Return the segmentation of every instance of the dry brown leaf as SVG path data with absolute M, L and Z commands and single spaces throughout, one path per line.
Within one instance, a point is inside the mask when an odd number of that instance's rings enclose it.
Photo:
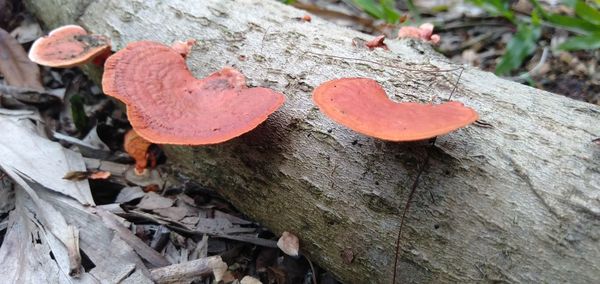
M 93 180 L 100 179 L 108 179 L 111 175 L 111 173 L 106 171 L 94 171 L 90 173 L 88 177 L 90 179 L 95 179 Z
M 11 36 L 4 30 L 0 28 L 0 71 L 3 75 L 7 84 L 13 86 L 31 89 L 38 91 L 43 91 L 44 88 L 41 82 L 40 70 L 38 65 L 30 61 L 23 47 Z
M 299 238 L 294 235 L 286 231 L 285 231 L 279 239 L 277 243 L 277 245 L 282 251 L 288 255 L 293 257 L 298 256 L 299 252 Z
M 66 173 L 63 179 L 77 181 L 88 179 L 108 179 L 111 175 L 111 173 L 106 171 L 71 171 Z

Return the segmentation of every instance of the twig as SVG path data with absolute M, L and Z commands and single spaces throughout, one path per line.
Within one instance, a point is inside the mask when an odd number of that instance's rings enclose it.
M 10 96 L 20 101 L 27 103 L 36 104 L 43 104 L 56 103 L 61 102 L 59 98 L 51 94 L 41 91 L 33 89 L 17 87 L 0 84 L 0 96 Z
M 428 166 L 430 158 L 430 151 L 435 145 L 437 138 L 436 136 L 430 140 L 430 146 L 426 149 L 424 161 L 415 178 L 413 183 L 402 214 L 401 221 L 398 232 L 396 243 L 396 247 L 393 273 L 392 284 L 396 283 L 397 270 L 397 266 L 399 255 L 400 247 L 400 243 L 403 226 L 406 215 L 409 210 L 412 199 L 417 188 L 422 174 Z M 449 101 L 455 92 L 457 88 L 464 70 L 461 66 L 461 71 L 456 82 L 452 91 L 448 98 Z M 430 190 L 430 194 L 433 200 L 433 195 Z
M 316 275 L 315 269 L 312 262 L 311 261 L 308 257 L 304 256 L 307 261 L 308 262 L 312 272 L 312 276 L 313 284 L 317 284 Z
M 454 85 L 453 90 L 452 89 L 451 93 L 448 98 L 448 101 L 451 100 L 451 99 L 457 88 L 463 73 L 464 69 L 465 68 L 462 68 L 459 74 L 457 81 Z
M 396 243 L 396 248 L 394 264 L 394 269 L 392 281 L 392 284 L 396 284 L 397 266 L 399 255 L 400 247 L 400 243 L 403 226 L 406 215 L 410 207 L 411 201 L 418 186 L 421 176 L 425 170 L 428 165 L 430 157 L 430 153 L 429 149 L 434 147 L 437 137 L 433 137 L 431 141 L 431 145 L 426 149 L 425 154 L 425 159 L 414 180 L 402 214 L 400 226 L 398 232 Z
M 158 283 L 189 283 L 198 277 L 210 275 L 216 267 L 221 266 L 223 262 L 220 256 L 211 256 L 182 263 L 151 269 L 150 272 L 152 279 Z

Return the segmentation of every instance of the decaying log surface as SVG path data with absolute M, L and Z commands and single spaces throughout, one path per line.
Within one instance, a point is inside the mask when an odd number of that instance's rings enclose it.
M 351 46 L 352 38 L 370 39 L 367 35 L 339 27 L 314 17 L 311 24 L 297 21 L 305 12 L 272 1 L 256 0 L 155 1 L 81 0 L 30 0 L 29 7 L 50 27 L 76 22 L 93 32 L 111 36 L 115 49 L 120 49 L 128 42 L 147 39 L 168 43 L 189 38 L 200 40 L 188 58 L 189 67 L 199 78 L 230 64 L 238 68 L 248 77 L 249 84 L 277 89 L 288 97 L 284 107 L 253 132 L 227 143 L 209 147 L 166 147 L 170 159 L 188 176 L 228 197 L 239 208 L 277 232 L 290 231 L 299 236 L 304 253 L 348 283 L 390 282 L 397 229 L 410 186 L 427 149 L 426 143 L 389 143 L 362 136 L 332 122 L 316 109 L 310 99 L 312 88 L 334 78 L 359 76 L 377 79 L 396 100 L 427 101 L 448 96 L 458 73 L 415 72 L 407 69 L 447 69 L 456 67 L 426 46 L 412 41 L 386 40 L 390 50 L 369 51 Z M 430 165 L 423 176 L 403 233 L 399 271 L 402 282 L 471 282 L 478 281 L 591 283 L 600 280 L 600 147 L 590 141 L 600 134 L 600 108 L 501 79 L 491 74 L 468 67 L 453 98 L 477 110 L 485 124 L 474 125 L 439 138 L 431 153 Z M 342 57 L 367 59 L 378 63 L 346 59 Z

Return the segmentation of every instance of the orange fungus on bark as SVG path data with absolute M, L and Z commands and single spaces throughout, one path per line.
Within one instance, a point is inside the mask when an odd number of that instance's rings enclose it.
M 269 115 L 275 111 L 283 104 L 285 99 L 283 95 L 268 88 L 247 88 L 244 75 L 232 68 L 225 68 L 202 79 L 196 79 L 188 69 L 180 51 L 160 43 L 149 41 L 133 42 L 113 55 L 106 61 L 102 82 L 102 86 L 105 93 L 122 101 L 127 105 L 127 113 L 132 126 L 140 136 L 151 142 L 161 144 L 200 145 L 214 144 L 229 140 L 250 131 L 266 120 Z
M 75 25 L 67 25 L 58 28 L 50 32 L 47 36 L 37 39 L 33 44 L 29 52 L 29 59 L 38 64 L 51 67 L 66 68 L 77 66 L 92 61 L 95 57 L 110 54 L 110 43 L 107 37 L 100 35 L 90 35 L 82 27 Z
M 313 99 L 322 112 L 335 121 L 353 130 L 365 135 L 389 141 L 413 141 L 426 139 L 445 134 L 462 127 L 469 125 L 478 119 L 478 115 L 473 109 L 466 107 L 461 102 L 448 102 L 440 104 L 398 103 L 389 99 L 384 89 L 374 80 L 365 78 L 344 78 L 326 82 L 315 89 L 313 93 Z

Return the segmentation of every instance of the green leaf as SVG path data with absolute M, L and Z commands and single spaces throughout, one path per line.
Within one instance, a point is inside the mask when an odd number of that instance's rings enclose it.
M 574 8 L 576 4 L 579 0 L 562 0 L 561 2 L 565 5 L 569 7 Z
M 534 52 L 536 48 L 536 43 L 540 36 L 541 32 L 540 26 L 536 26 L 525 24 L 519 24 L 517 31 L 506 47 L 506 52 L 502 57 L 499 64 L 496 67 L 495 73 L 499 75 L 504 75 L 521 66 L 525 58 Z
M 581 18 L 586 21 L 595 25 L 600 25 L 600 11 L 599 11 L 583 2 L 584 1 L 579 0 L 575 5 L 575 13 Z
M 396 23 L 399 19 L 401 15 L 400 14 L 395 8 L 395 1 L 393 0 L 380 0 L 381 4 L 383 12 L 384 12 L 385 18 L 384 20 L 389 23 Z
M 79 131 L 83 133 L 86 129 L 88 124 L 88 118 L 85 113 L 84 106 L 84 101 L 82 96 L 78 95 L 73 95 L 69 100 L 71 104 L 71 112 L 73 119 L 74 124 Z
M 574 50 L 595 49 L 600 48 L 600 32 L 599 32 L 588 35 L 573 37 L 570 38 L 559 46 L 558 48 L 562 50 Z
M 361 9 L 371 16 L 375 18 L 384 20 L 389 23 L 396 23 L 400 19 L 401 15 L 395 8 L 395 2 L 392 0 L 383 0 L 379 1 L 371 0 L 353 0 L 354 4 Z
M 515 24 L 515 16 L 514 12 L 510 8 L 510 2 L 507 0 L 472 0 L 468 1 L 482 8 L 494 16 L 502 16 Z
M 580 30 L 584 32 L 595 32 L 600 30 L 600 26 L 593 24 L 578 18 L 556 14 L 546 14 L 545 18 L 549 22 L 559 26 L 576 29 Z

